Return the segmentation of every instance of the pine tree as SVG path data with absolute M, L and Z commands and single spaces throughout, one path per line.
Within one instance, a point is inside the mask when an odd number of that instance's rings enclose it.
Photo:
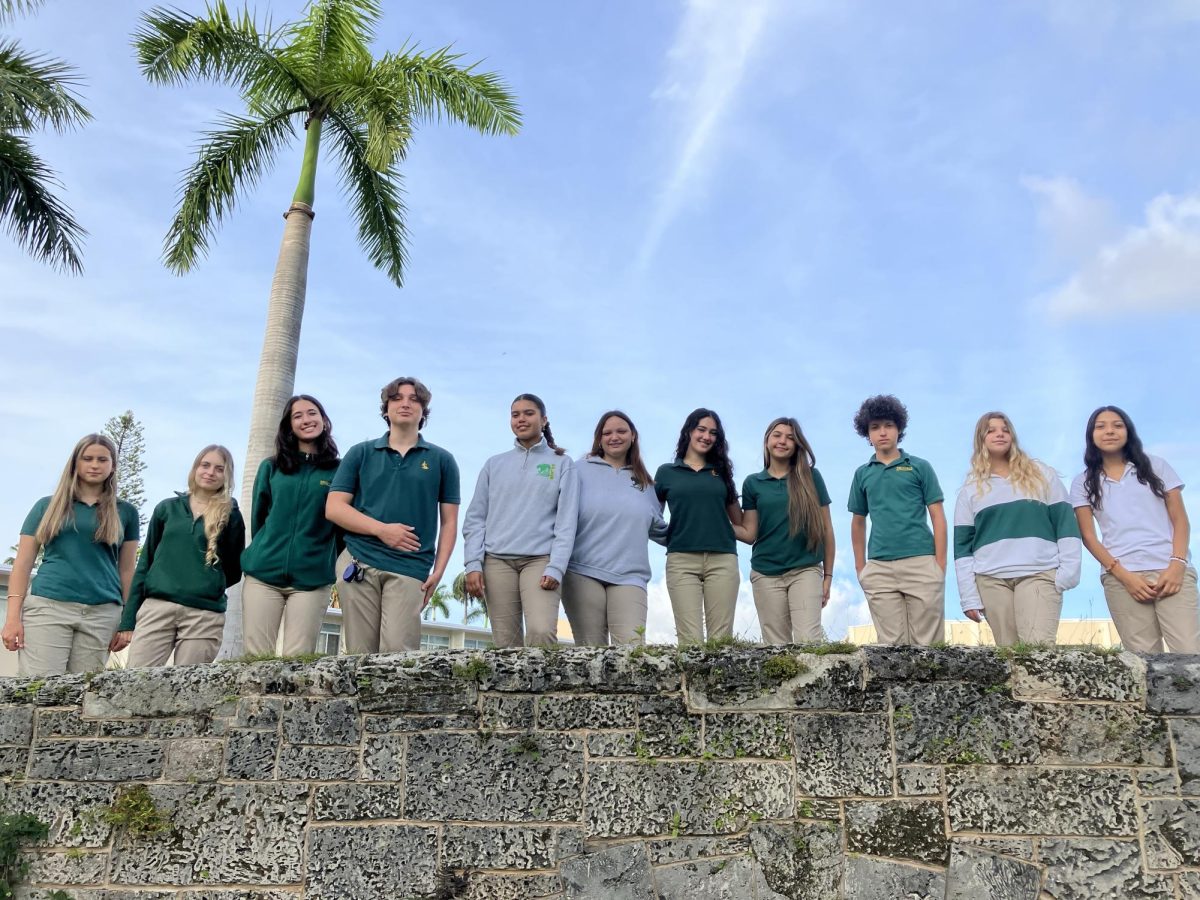
M 143 530 L 148 520 L 143 511 L 146 500 L 142 474 L 146 467 L 143 457 L 145 449 L 143 426 L 134 415 L 130 409 L 122 414 L 111 418 L 106 422 L 102 432 L 114 442 L 117 450 L 117 477 L 118 497 L 136 507 Z

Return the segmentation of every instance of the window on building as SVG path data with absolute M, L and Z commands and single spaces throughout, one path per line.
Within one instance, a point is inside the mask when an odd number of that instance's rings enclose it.
M 420 649 L 425 650 L 444 649 L 449 647 L 450 640 L 448 635 L 430 634 L 421 634 Z
M 494 649 L 494 644 L 491 640 L 472 638 L 464 638 L 464 649 Z
M 339 623 L 326 623 L 322 625 L 318 636 L 316 652 L 325 655 L 337 655 L 340 647 L 341 628 Z

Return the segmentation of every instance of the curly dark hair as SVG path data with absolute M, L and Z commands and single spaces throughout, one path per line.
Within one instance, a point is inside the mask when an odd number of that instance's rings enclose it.
M 1094 439 L 1094 431 L 1097 420 L 1102 413 L 1109 412 L 1116 414 L 1125 424 L 1127 439 L 1122 452 L 1127 462 L 1133 463 L 1137 480 L 1148 487 L 1155 496 L 1165 500 L 1164 482 L 1154 471 L 1144 450 L 1142 441 L 1130 417 L 1119 407 L 1108 405 L 1096 409 L 1091 415 L 1086 426 L 1084 460 L 1086 471 L 1084 485 L 1089 504 L 1095 510 L 1101 509 L 1102 501 L 1101 489 L 1103 466 L 1103 456 Z
M 712 466 L 717 475 L 721 478 L 726 488 L 727 504 L 736 503 L 738 496 L 733 477 L 733 465 L 729 458 L 728 444 L 725 432 L 719 416 L 715 411 L 705 408 L 697 408 L 690 413 L 681 429 L 675 452 L 675 457 L 681 459 L 686 455 L 691 439 L 691 433 L 704 417 L 712 418 L 716 426 L 717 438 L 706 454 L 705 461 Z
M 892 421 L 899 431 L 898 442 L 904 440 L 908 419 L 907 409 L 895 395 L 874 395 L 863 402 L 854 417 L 854 426 L 857 433 L 864 438 L 869 438 L 869 426 L 871 421 Z

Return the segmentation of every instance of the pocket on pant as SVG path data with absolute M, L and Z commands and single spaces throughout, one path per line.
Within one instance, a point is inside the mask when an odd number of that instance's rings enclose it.
M 873 574 L 873 561 L 867 560 L 858 576 L 860 586 L 865 592 L 869 592 L 870 579 Z

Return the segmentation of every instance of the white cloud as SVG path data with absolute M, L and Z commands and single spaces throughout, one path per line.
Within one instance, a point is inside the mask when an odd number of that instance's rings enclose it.
M 1049 239 L 1054 256 L 1062 261 L 1076 263 L 1088 257 L 1115 235 L 1117 231 L 1110 205 L 1103 199 L 1089 195 L 1076 180 L 1065 177 L 1042 178 L 1029 176 L 1021 179 L 1022 185 L 1039 198 L 1038 223 Z
M 663 235 L 691 194 L 698 188 L 721 122 L 739 91 L 773 6 L 773 0 L 742 0 L 736 3 L 719 0 L 688 0 L 684 17 L 668 55 L 668 73 L 653 94 L 653 98 L 679 104 L 678 121 L 684 123 L 683 136 L 674 165 L 657 198 L 638 257 L 638 269 L 644 269 L 653 256 Z
M 1177 195 L 1161 194 L 1147 205 L 1145 222 L 1126 231 L 1094 252 L 1063 285 L 1038 300 L 1038 304 L 1060 318 L 1128 312 L 1163 312 L 1200 308 L 1200 200 L 1200 194 Z

